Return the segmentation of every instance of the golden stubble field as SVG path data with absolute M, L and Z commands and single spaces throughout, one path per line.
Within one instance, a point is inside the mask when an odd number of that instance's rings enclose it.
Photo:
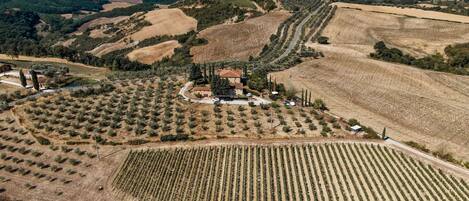
M 378 41 L 382 40 L 391 46 L 399 48 L 415 56 L 422 56 L 426 54 L 433 54 L 436 52 L 444 53 L 444 48 L 449 45 L 456 43 L 461 43 L 469 41 L 469 24 L 456 23 L 407 17 L 398 15 L 380 13 L 344 8 L 339 8 L 330 23 L 324 31 L 323 35 L 330 37 L 333 44 L 340 44 L 364 52 L 369 53 L 373 51 L 372 46 Z
M 142 48 L 136 49 L 129 53 L 127 56 L 131 61 L 138 61 L 138 62 L 150 65 L 157 61 L 159 61 L 166 57 L 170 57 L 173 55 L 176 48 L 183 47 L 175 40 L 171 40 L 169 41 L 163 42 L 158 44 Z
M 236 59 L 247 60 L 251 56 L 255 56 L 260 53 L 264 45 L 268 43 L 270 35 L 275 33 L 279 25 L 291 15 L 291 14 L 285 11 L 275 11 L 259 17 L 250 19 L 241 23 L 217 25 L 204 30 L 199 34 L 199 38 L 204 38 L 208 40 L 208 44 L 203 46 L 199 46 L 191 48 L 191 54 L 193 54 L 194 62 L 199 63 L 214 61 Z
M 418 41 L 424 41 L 426 46 L 422 46 L 417 50 L 424 52 L 433 51 L 447 41 L 457 41 L 457 27 L 466 25 L 447 23 L 446 28 L 433 30 L 439 37 L 420 34 L 424 32 L 430 32 L 436 26 L 445 26 L 443 22 L 428 20 L 398 17 L 393 15 L 367 12 L 341 8 L 325 30 L 323 35 L 329 36 L 332 44 L 328 45 L 309 44 L 314 48 L 324 52 L 327 57 L 317 60 L 308 61 L 291 69 L 273 74 L 277 81 L 285 83 L 289 87 L 294 86 L 299 90 L 304 87 L 312 90 L 314 97 L 325 99 L 332 112 L 340 116 L 348 118 L 357 118 L 379 131 L 386 127 L 390 136 L 398 140 L 411 140 L 426 144 L 434 150 L 444 150 L 452 152 L 465 159 L 469 159 L 469 100 L 469 77 L 429 71 L 420 70 L 409 66 L 378 61 L 368 58 L 377 35 L 387 43 L 407 45 L 397 37 L 381 37 L 378 33 L 390 36 L 389 32 L 406 34 L 411 42 L 413 37 Z M 421 27 L 413 29 L 408 29 L 408 22 L 419 23 Z M 353 18 L 361 20 L 353 22 Z
M 116 25 L 125 31 L 125 36 L 121 39 L 115 42 L 102 44 L 89 52 L 99 57 L 115 51 L 127 48 L 134 47 L 138 41 L 141 41 L 155 37 L 167 35 L 169 36 L 174 35 L 180 35 L 197 29 L 197 20 L 188 16 L 181 10 L 176 8 L 177 9 L 155 9 L 145 14 L 139 13 L 134 14 L 131 16 L 124 16 L 125 20 L 117 19 Z M 133 18 L 139 18 L 140 20 L 144 20 L 152 24 L 137 30 L 132 30 L 133 22 L 128 20 Z M 92 31 L 90 36 L 97 37 L 106 36 L 102 32 L 105 30 L 98 29 Z M 91 21 L 89 27 L 100 25 L 102 22 L 95 22 Z M 106 21 L 113 20 L 114 18 L 102 19 Z

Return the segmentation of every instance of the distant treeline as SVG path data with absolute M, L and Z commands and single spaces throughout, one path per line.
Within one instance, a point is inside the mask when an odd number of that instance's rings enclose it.
M 469 75 L 469 43 L 459 44 L 447 46 L 445 49 L 445 53 L 448 58 L 446 59 L 439 53 L 431 55 L 426 56 L 421 58 L 416 58 L 408 54 L 405 54 L 400 50 L 396 48 L 388 48 L 384 42 L 380 41 L 374 45 L 375 52 L 370 54 L 370 57 L 386 61 L 400 63 L 409 65 L 417 67 L 423 69 L 452 73 L 462 75 Z
M 5 9 L 10 9 L 14 8 L 19 9 L 25 11 L 33 11 L 39 13 L 57 14 L 72 13 L 77 12 L 81 10 L 94 11 L 98 11 L 102 9 L 102 5 L 109 2 L 108 0 L 0 0 L 0 10 Z

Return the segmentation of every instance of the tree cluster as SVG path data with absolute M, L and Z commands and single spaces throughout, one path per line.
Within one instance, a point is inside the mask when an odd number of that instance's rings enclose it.
M 448 57 L 448 61 L 442 55 L 438 53 L 420 58 L 416 58 L 408 54 L 405 54 L 400 50 L 396 48 L 388 48 L 384 42 L 380 41 L 374 45 L 375 52 L 370 54 L 370 57 L 386 61 L 400 63 L 413 66 L 424 69 L 446 72 L 463 75 L 469 75 L 469 71 L 467 70 L 469 67 L 469 58 L 468 54 L 469 50 L 469 43 L 465 44 L 460 44 L 446 47 L 445 52 Z

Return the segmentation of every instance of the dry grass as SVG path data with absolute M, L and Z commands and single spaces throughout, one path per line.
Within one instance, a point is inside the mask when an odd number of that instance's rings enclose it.
M 130 47 L 126 43 L 122 42 L 117 42 L 113 43 L 106 43 L 101 45 L 90 51 L 88 52 L 98 57 L 100 57 L 111 52 Z
M 299 89 L 304 88 L 311 90 L 315 98 L 323 98 L 333 113 L 346 118 L 356 118 L 380 131 L 387 126 L 389 135 L 399 140 L 411 140 L 426 144 L 435 150 L 441 147 L 448 147 L 450 151 L 465 159 L 469 159 L 469 139 L 467 135 L 469 118 L 469 89 L 469 77 L 426 71 L 407 66 L 378 61 L 367 58 L 366 54 L 349 48 L 344 44 L 325 46 L 313 46 L 326 54 L 326 58 L 307 62 L 285 71 L 273 74 L 277 81 L 285 83 L 289 87 L 294 86 Z
M 420 9 L 410 8 L 403 8 L 384 6 L 378 6 L 358 4 L 348 3 L 344 3 L 334 3 L 339 7 L 353 8 L 360 9 L 364 11 L 369 11 L 386 13 L 400 15 L 410 16 L 420 18 L 424 18 L 456 22 L 469 23 L 469 16 L 458 15 L 440 12 L 432 11 L 428 11 Z
M 204 46 L 198 46 L 191 49 L 191 52 L 194 56 L 194 61 L 200 63 L 211 61 L 216 61 L 228 59 L 236 59 L 247 60 L 251 56 L 255 56 L 260 53 L 264 45 L 268 43 L 270 35 L 275 33 L 280 23 L 287 19 L 291 15 L 287 12 L 283 11 L 275 11 L 260 17 L 255 18 L 236 24 L 227 24 L 217 25 L 202 31 L 198 36 L 206 39 L 210 42 Z
M 150 22 L 153 25 L 147 26 L 136 32 L 129 37 L 133 40 L 139 41 L 143 40 L 157 36 L 168 35 L 178 35 L 186 33 L 193 30 L 196 30 L 197 26 L 197 20 L 184 14 L 183 10 L 177 9 L 158 9 L 151 11 L 144 15 L 146 21 Z
M 88 22 L 79 27 L 76 33 L 76 34 L 80 33 L 88 29 L 88 28 L 92 28 L 97 26 L 105 24 L 109 24 L 114 23 L 112 24 L 117 24 L 124 21 L 129 19 L 131 17 L 129 16 L 121 16 L 112 18 L 102 17 Z
M 124 8 L 132 6 L 134 4 L 127 2 L 113 2 L 103 5 L 103 10 L 100 12 L 105 12 L 110 11 L 117 8 Z
M 171 57 L 174 53 L 174 49 L 181 47 L 181 45 L 175 40 L 170 40 L 172 41 L 168 41 L 155 45 L 146 47 L 138 49 L 136 49 L 129 53 L 127 56 L 131 61 L 137 61 L 141 63 L 148 64 L 153 64 L 153 63 L 161 60 L 166 57 Z
M 438 52 L 443 53 L 446 46 L 452 44 L 466 42 L 469 40 L 469 24 L 455 23 L 406 17 L 402 16 L 387 14 L 363 11 L 353 9 L 339 8 L 330 23 L 322 34 L 331 38 L 331 43 L 346 45 L 362 52 L 369 53 L 373 51 L 372 46 L 378 41 L 383 40 L 388 44 L 395 47 L 400 48 L 416 56 L 421 56 Z
M 469 40 L 469 25 L 465 24 L 413 18 L 403 16 L 356 10 L 354 9 L 339 8 L 334 17 L 322 34 L 330 37 L 331 45 L 313 45 L 313 47 L 325 53 L 326 58 L 318 60 L 306 62 L 292 69 L 274 74 L 278 81 L 283 82 L 298 89 L 307 88 L 313 91 L 313 96 L 325 99 L 334 114 L 348 118 L 357 118 L 379 131 L 387 127 L 390 135 L 399 140 L 411 140 L 426 144 L 433 150 L 437 150 L 443 147 L 461 157 L 469 160 L 469 139 L 467 135 L 469 128 L 469 77 L 460 76 L 417 69 L 412 67 L 373 60 L 367 57 L 373 50 L 373 45 L 379 40 L 412 54 L 420 56 L 441 51 L 448 45 Z

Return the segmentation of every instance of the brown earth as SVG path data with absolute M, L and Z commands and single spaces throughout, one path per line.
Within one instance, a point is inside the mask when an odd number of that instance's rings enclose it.
M 114 24 L 121 22 L 130 18 L 129 16 L 120 16 L 118 17 L 111 18 L 103 17 L 99 18 L 88 22 L 79 27 L 76 33 L 82 32 L 88 29 L 88 28 L 92 28 L 100 25 L 113 23 Z
M 110 2 L 112 3 L 104 4 L 103 6 L 103 10 L 101 10 L 101 12 L 105 12 L 110 11 L 117 8 L 124 8 L 132 6 L 134 4 L 127 2 Z
M 441 21 L 412 18 L 403 16 L 379 13 L 343 8 L 339 8 L 330 23 L 324 31 L 323 35 L 330 37 L 330 43 L 344 45 L 359 51 L 369 53 L 373 51 L 372 46 L 378 41 L 382 40 L 390 45 L 401 49 L 415 56 L 422 56 L 426 54 L 433 54 L 436 52 L 444 53 L 444 48 L 449 45 L 456 43 L 460 43 L 469 41 L 469 24 L 455 23 Z
M 129 53 L 127 56 L 131 61 L 137 61 L 141 63 L 148 64 L 153 64 L 153 63 L 161 60 L 166 57 L 170 57 L 174 54 L 174 50 L 182 46 L 175 40 L 170 40 L 172 41 L 167 41 L 156 45 L 145 47 L 144 48 L 136 49 Z
M 143 40 L 157 36 L 168 35 L 178 35 L 186 33 L 193 30 L 196 30 L 197 26 L 197 20 L 184 14 L 183 10 L 177 9 L 156 9 L 151 11 L 144 15 L 146 21 L 150 22 L 153 25 L 147 26 L 136 32 L 131 35 L 130 37 L 132 40 L 139 41 Z
M 274 11 L 260 17 L 253 18 L 243 22 L 235 24 L 227 24 L 217 25 L 204 30 L 197 37 L 208 39 L 208 45 L 193 47 L 190 54 L 194 55 L 194 62 L 200 63 L 212 61 L 216 61 L 230 59 L 236 59 L 247 60 L 251 56 L 257 56 L 261 51 L 264 45 L 269 42 L 269 37 L 277 31 L 279 24 L 288 18 L 291 14 L 285 11 Z

